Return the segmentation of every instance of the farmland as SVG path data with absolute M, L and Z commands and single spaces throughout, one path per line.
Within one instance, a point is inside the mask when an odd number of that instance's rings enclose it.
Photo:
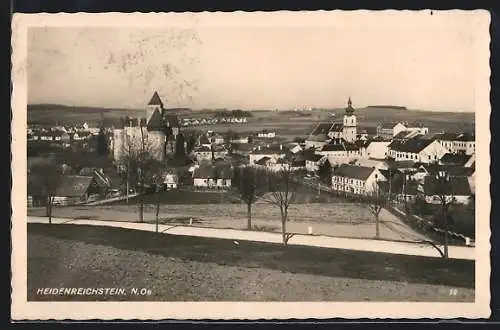
M 249 118 L 247 124 L 223 124 L 190 126 L 186 129 L 212 130 L 221 132 L 225 132 L 229 129 L 241 133 L 251 133 L 265 129 L 271 129 L 276 130 L 277 134 L 289 140 L 296 136 L 306 136 L 319 121 L 327 121 L 340 120 L 344 110 L 342 107 L 335 109 L 319 109 L 305 112 L 297 111 L 266 111 L 262 110 L 252 111 L 253 116 Z M 387 107 L 368 107 L 356 109 L 359 126 L 374 127 L 381 122 L 388 121 L 398 121 L 419 122 L 429 127 L 431 133 L 447 130 L 459 131 L 464 130 L 474 132 L 474 113 L 458 113 L 412 110 L 404 110 Z M 103 112 L 105 125 L 109 126 L 116 123 L 119 118 L 127 115 L 132 117 L 143 116 L 145 109 L 117 109 L 78 107 L 70 107 L 59 105 L 28 105 L 28 123 L 33 123 L 53 125 L 56 117 L 58 123 L 67 124 L 74 124 L 86 122 L 95 126 L 100 123 L 101 111 Z M 202 111 L 184 109 L 180 110 L 173 109 L 181 118 L 185 117 L 194 118 L 202 116 L 209 116 L 217 112 L 208 110 Z
M 291 232 L 306 234 L 311 226 L 315 234 L 319 234 L 340 237 L 373 238 L 375 234 L 375 222 L 367 207 L 358 204 L 348 203 L 337 203 L 334 207 L 327 203 L 311 203 L 307 204 L 291 204 L 289 211 L 289 222 L 286 228 Z M 216 228 L 246 229 L 247 221 L 246 205 L 241 203 L 233 204 L 167 204 L 161 205 L 159 215 L 160 223 L 187 225 L 191 221 L 193 226 Z M 109 205 L 107 206 L 88 206 L 56 207 L 53 211 L 53 217 L 73 219 L 90 219 L 110 221 L 139 221 L 139 207 L 135 205 Z M 412 241 L 424 239 L 423 236 L 411 230 L 396 217 L 384 210 L 381 214 L 381 220 L 384 224 L 380 227 L 380 234 L 382 239 Z M 281 230 L 280 214 L 278 208 L 268 203 L 256 203 L 252 209 L 252 222 L 255 230 L 277 232 Z M 146 204 L 144 218 L 146 222 L 155 222 L 155 206 Z M 35 216 L 45 216 L 45 209 L 28 209 L 28 215 Z
M 28 267 L 27 280 L 28 300 L 131 300 L 154 301 L 370 301 L 442 301 L 447 302 L 474 301 L 474 262 L 463 260 L 450 260 L 445 263 L 441 259 L 333 249 L 325 249 L 300 246 L 290 246 L 285 249 L 278 245 L 266 243 L 242 242 L 237 246 L 228 240 L 158 234 L 115 228 L 89 226 L 28 224 Z M 36 288 L 57 287 L 116 287 L 118 282 L 121 288 L 141 287 L 150 289 L 152 294 L 145 296 L 36 296 Z M 449 295 L 450 288 L 457 289 L 457 295 Z

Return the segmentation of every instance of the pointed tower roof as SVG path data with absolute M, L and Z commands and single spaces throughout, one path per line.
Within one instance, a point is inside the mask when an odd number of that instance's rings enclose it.
M 147 130 L 150 131 L 162 131 L 163 123 L 162 116 L 159 110 L 157 109 L 155 109 L 155 110 L 151 116 L 148 123 L 147 124 Z
M 163 107 L 163 103 L 162 103 L 161 99 L 158 94 L 156 90 L 153 95 L 148 104 L 149 105 L 158 105 L 162 107 Z
M 354 107 L 353 109 L 352 104 L 351 97 L 349 97 L 348 101 L 348 105 L 346 109 L 345 110 L 346 114 L 348 115 L 352 115 L 354 112 Z

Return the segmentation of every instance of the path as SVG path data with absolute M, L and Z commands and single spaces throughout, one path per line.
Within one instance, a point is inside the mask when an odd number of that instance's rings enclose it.
M 384 240 L 365 239 L 343 238 L 325 236 L 305 235 L 295 235 L 289 240 L 289 245 L 299 245 L 375 252 L 409 255 L 432 257 L 439 257 L 438 251 L 428 244 L 409 242 L 388 241 Z M 237 240 L 276 243 L 281 243 L 281 234 L 255 231 L 249 231 L 229 229 L 204 228 L 191 226 L 183 226 L 159 225 L 159 232 L 175 235 L 206 237 Z M 155 232 L 155 225 L 150 223 L 140 223 L 90 220 L 79 220 L 64 218 L 52 218 L 52 224 L 65 224 L 88 225 L 116 227 Z M 460 259 L 475 260 L 475 249 L 471 247 L 449 246 L 449 257 L 452 259 Z M 27 223 L 48 223 L 48 218 L 44 217 L 36 217 L 30 216 Z

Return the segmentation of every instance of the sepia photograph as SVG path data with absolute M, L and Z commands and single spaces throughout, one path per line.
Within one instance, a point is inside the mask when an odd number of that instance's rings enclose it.
M 53 14 L 19 15 L 13 21 L 13 281 L 13 302 L 20 317 L 84 318 L 106 317 L 167 318 L 182 315 L 227 318 L 249 317 L 251 303 L 257 303 L 254 318 L 342 316 L 415 317 L 484 317 L 489 315 L 489 15 L 483 11 L 356 12 L 319 12 L 148 14 Z M 175 303 L 181 314 L 164 307 L 155 303 Z M 123 302 L 138 304 L 124 308 Z

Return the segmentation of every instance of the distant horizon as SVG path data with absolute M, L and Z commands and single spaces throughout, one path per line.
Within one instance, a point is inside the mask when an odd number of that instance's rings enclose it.
M 213 110 L 232 110 L 255 111 L 289 111 L 293 110 L 304 111 L 309 111 L 302 108 L 273 108 L 265 109 L 263 108 L 259 109 L 239 107 L 202 107 L 176 106 L 167 104 L 163 106 L 166 109 L 189 109 L 194 111 Z M 28 106 L 58 106 L 70 108 L 74 107 L 85 108 L 90 108 L 111 110 L 115 109 L 120 110 L 145 110 L 147 101 L 143 107 L 137 106 L 138 107 L 115 106 L 90 105 L 74 104 L 66 104 L 54 102 L 45 102 L 41 103 L 37 102 L 27 103 Z M 400 111 L 414 111 L 431 112 L 454 113 L 475 113 L 475 110 L 463 110 L 459 111 L 455 110 L 447 110 L 435 109 L 431 110 L 425 109 L 409 108 L 404 105 L 392 104 L 368 104 L 370 105 L 357 106 L 353 105 L 354 109 L 365 109 L 369 107 L 392 108 L 401 107 Z M 347 106 L 341 106 L 327 107 L 317 107 L 311 106 L 311 110 L 341 110 Z

